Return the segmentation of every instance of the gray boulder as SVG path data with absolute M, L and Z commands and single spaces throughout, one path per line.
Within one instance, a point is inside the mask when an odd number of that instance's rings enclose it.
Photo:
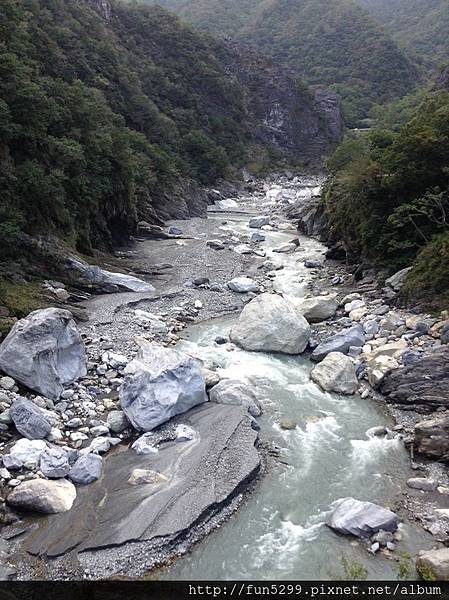
M 228 288 L 233 291 L 238 293 L 257 292 L 259 289 L 259 285 L 253 279 L 246 277 L 238 277 L 231 280 L 227 283 Z
M 67 476 L 70 470 L 69 455 L 65 450 L 55 447 L 46 449 L 40 456 L 40 469 L 46 478 L 47 477 L 53 479 L 62 478 Z
M 445 416 L 438 418 L 425 420 L 417 423 L 414 429 L 414 446 L 417 453 L 441 460 L 449 461 L 449 418 Z
M 385 281 L 386 285 L 392 288 L 393 290 L 398 291 L 402 288 L 408 275 L 412 268 L 413 267 L 409 267 L 399 271 L 390 277 Z
M 347 535 L 353 535 L 360 538 L 369 538 L 375 533 L 381 530 L 392 532 L 397 530 L 399 519 L 397 515 L 391 511 L 373 503 L 360 501 L 353 498 L 346 498 L 341 500 L 331 515 L 327 523 L 328 526 L 338 532 Z
M 270 218 L 269 216 L 263 215 L 262 216 L 252 217 L 249 221 L 249 227 L 251 228 L 255 228 L 257 229 L 269 224 Z
M 205 382 L 199 368 L 194 359 L 175 350 L 152 344 L 143 339 L 139 340 L 140 348 L 138 355 L 124 370 L 127 374 L 120 389 L 120 401 L 122 409 L 133 426 L 139 431 L 150 431 L 176 415 L 183 413 L 197 405 L 207 401 L 205 390 Z
M 76 489 L 74 485 L 66 480 L 55 480 L 34 479 L 32 480 L 23 482 L 8 495 L 7 500 L 8 504 L 20 509 L 47 514 L 52 514 L 64 512 L 70 510 L 76 497 Z
M 243 382 L 227 379 L 223 379 L 209 391 L 209 401 L 218 404 L 223 404 L 241 406 L 246 406 L 249 412 L 252 416 L 257 417 L 263 413 L 259 402 L 255 394 L 251 388 Z
M 147 432 L 141 436 L 132 444 L 131 448 L 139 455 L 153 454 L 158 452 L 155 436 L 151 432 Z
M 86 374 L 86 364 L 85 347 L 75 323 L 69 311 L 54 308 L 48 308 L 31 312 L 27 317 L 18 321 L 0 346 L 0 369 L 27 387 L 52 399 L 58 399 L 64 388 Z
M 10 410 L 10 414 L 16 428 L 21 434 L 31 440 L 36 439 L 43 439 L 49 434 L 52 427 L 51 423 L 46 417 L 44 411 L 31 401 L 26 398 L 18 397 L 11 406 Z
M 78 458 L 70 470 L 68 477 L 75 483 L 81 485 L 87 485 L 99 479 L 102 472 L 102 458 L 97 454 L 89 453 Z
M 289 300 L 280 296 L 267 293 L 264 293 L 255 298 L 245 306 L 240 315 L 238 322 L 233 328 L 230 335 L 231 341 L 250 351 L 256 351 L 279 352 L 289 354 L 299 354 L 304 351 L 308 343 L 311 332 L 309 324 Z
M 421 576 L 426 580 L 443 581 L 449 581 L 449 548 L 441 548 L 436 550 L 422 551 L 420 552 L 416 560 L 416 569 Z
M 421 477 L 411 478 L 407 480 L 407 484 L 410 488 L 419 490 L 424 491 L 435 491 L 438 486 L 438 482 L 433 479 Z
M 362 347 L 365 343 L 365 337 L 364 330 L 362 325 L 358 325 L 344 330 L 328 338 L 318 345 L 311 355 L 311 360 L 318 362 L 322 360 L 327 355 L 332 352 L 340 352 L 344 354 L 347 354 L 351 346 L 356 347 Z
M 107 419 L 107 424 L 110 430 L 116 433 L 120 433 L 130 426 L 130 424 L 124 412 L 120 410 L 113 410 L 108 414 Z
M 309 323 L 317 323 L 328 319 L 334 316 L 338 307 L 337 301 L 335 295 L 324 295 L 308 298 L 303 298 L 299 299 L 293 298 L 291 300 L 295 305 L 301 314 L 306 318 Z
M 343 354 L 338 352 L 332 352 L 325 357 L 319 364 L 315 366 L 311 373 L 312 380 L 320 386 L 325 391 L 338 393 L 342 394 L 351 395 L 356 392 L 358 385 L 358 381 L 354 365 L 351 359 Z

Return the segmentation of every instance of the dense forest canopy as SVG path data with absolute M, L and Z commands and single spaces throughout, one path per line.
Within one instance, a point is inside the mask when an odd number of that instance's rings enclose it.
M 330 87 L 342 97 L 346 118 L 349 125 L 356 125 L 361 118 L 367 117 L 372 106 L 400 97 L 412 91 L 419 80 L 418 70 L 404 51 L 385 29 L 363 8 L 351 0 L 228 0 L 141 0 L 150 4 L 159 3 L 173 10 L 199 27 L 215 33 L 228 35 L 254 43 L 313 85 Z

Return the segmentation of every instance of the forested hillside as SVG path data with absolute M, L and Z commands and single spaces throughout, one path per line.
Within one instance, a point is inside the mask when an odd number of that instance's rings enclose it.
M 357 0 L 361 5 L 369 10 L 374 17 L 386 27 L 393 37 L 406 47 L 412 53 L 414 60 L 426 67 L 432 67 L 437 66 L 441 63 L 447 63 L 449 58 L 449 0 Z
M 326 211 L 334 239 L 342 239 L 350 256 L 358 260 L 362 257 L 370 263 L 391 272 L 414 265 L 403 289 L 404 296 L 414 301 L 422 300 L 429 305 L 445 307 L 449 298 L 449 80 L 442 75 L 438 88 L 442 88 L 426 95 L 421 105 L 412 109 L 413 117 L 397 131 L 386 129 L 373 130 L 368 136 L 349 137 L 338 149 L 329 163 L 331 174 L 325 198 Z
M 172 206 L 181 192 L 184 204 L 195 184 L 208 184 L 229 173 L 229 169 L 246 163 L 251 146 L 266 142 L 260 127 L 265 116 L 251 112 L 251 90 L 243 90 L 232 68 L 235 52 L 180 23 L 177 18 L 162 9 L 98 0 L 2 0 L 0 8 L 0 184 L 2 191 L 0 214 L 0 244 L 2 256 L 15 255 L 20 234 L 56 234 L 78 250 L 89 253 L 94 248 L 110 248 L 113 241 L 122 241 L 133 232 L 138 219 L 152 220 L 175 213 Z M 315 158 L 319 158 L 327 143 L 326 126 L 313 98 L 302 89 L 296 93 L 292 82 L 283 80 L 290 96 L 291 111 L 298 115 L 295 131 L 288 131 L 295 138 L 287 141 L 301 159 L 301 148 L 309 150 L 309 142 L 322 141 Z M 303 118 L 308 120 L 304 127 L 311 135 L 303 137 Z M 268 98 L 260 110 L 270 111 Z M 284 140 L 274 139 L 279 152 Z M 257 72 L 257 77 L 264 81 L 264 72 Z
M 315 86 L 328 86 L 342 96 L 347 122 L 353 126 L 362 118 L 367 116 L 372 106 L 401 96 L 413 90 L 419 78 L 415 66 L 405 53 L 385 30 L 366 11 L 351 0 L 244 0 L 237 2 L 233 0 L 142 0 L 148 3 L 159 3 L 171 9 L 201 28 L 220 34 L 225 34 L 257 44 L 263 50 Z

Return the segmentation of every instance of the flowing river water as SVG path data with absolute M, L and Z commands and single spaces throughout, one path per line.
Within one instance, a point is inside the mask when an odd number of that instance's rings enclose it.
M 385 556 L 369 554 L 366 544 L 336 534 L 324 525 L 333 503 L 338 499 L 349 496 L 391 507 L 408 478 L 412 476 L 409 458 L 400 438 L 392 433 L 385 437 L 376 437 L 369 429 L 379 426 L 393 427 L 382 407 L 369 399 L 325 393 L 310 380 L 311 363 L 307 357 L 248 352 L 237 348 L 231 352 L 213 341 L 218 336 L 227 336 L 237 316 L 216 319 L 190 327 L 179 345 L 180 349 L 217 363 L 222 376 L 245 381 L 253 387 L 264 408 L 264 414 L 259 420 L 262 438 L 279 450 L 279 455 L 238 513 L 185 556 L 161 573 L 161 578 L 186 580 L 205 579 L 314 579 L 323 580 L 355 576 L 347 567 L 362 565 L 370 579 L 396 579 L 399 574 L 399 562 Z M 273 282 L 275 289 L 299 296 L 304 295 L 309 274 L 301 262 L 305 259 L 322 258 L 323 246 L 315 240 L 300 235 L 303 258 L 298 263 L 298 254 L 274 254 L 271 249 L 292 238 L 292 232 L 264 232 L 266 239 L 263 245 L 268 258 L 284 265 Z M 415 524 L 405 522 L 400 527 L 401 540 L 394 555 L 411 567 L 410 577 L 414 576 L 413 563 L 406 558 L 406 552 L 413 557 L 420 548 L 428 547 L 430 537 Z M 238 232 L 249 233 L 247 216 L 226 214 L 227 226 Z M 297 421 L 298 426 L 292 430 L 283 430 L 278 423 L 285 419 Z

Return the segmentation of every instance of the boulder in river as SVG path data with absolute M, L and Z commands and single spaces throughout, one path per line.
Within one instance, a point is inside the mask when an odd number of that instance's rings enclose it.
M 338 307 L 338 304 L 335 295 L 325 295 L 321 296 L 317 296 L 309 298 L 298 298 L 291 299 L 301 314 L 306 318 L 309 323 L 316 323 L 324 321 L 334 316 Z
M 353 535 L 360 538 L 369 538 L 375 533 L 381 530 L 392 532 L 396 531 L 398 526 L 399 518 L 396 514 L 389 510 L 378 505 L 368 502 L 363 502 L 353 498 L 346 498 L 341 500 L 333 511 L 327 523 L 328 526 L 338 532 L 347 535 Z
M 259 291 L 259 286 L 257 282 L 250 278 L 246 277 L 238 277 L 231 280 L 227 283 L 228 288 L 233 291 L 239 293 L 255 292 Z
M 7 499 L 7 503 L 19 509 L 46 514 L 54 514 L 69 511 L 71 508 L 76 497 L 76 489 L 74 485 L 65 479 L 56 480 L 34 479 L 32 480 L 23 482 L 8 495 Z
M 211 403 L 223 404 L 241 406 L 247 407 L 248 411 L 252 416 L 257 417 L 263 413 L 259 402 L 253 390 L 246 384 L 240 381 L 228 379 L 223 379 L 209 391 L 209 397 Z
M 63 390 L 65 385 L 69 385 L 87 373 L 85 350 L 83 341 L 70 312 L 66 310 L 50 308 L 35 311 L 16 323 L 0 346 L 0 369 L 27 387 L 52 399 L 58 399 Z
M 45 412 L 32 401 L 23 397 L 18 397 L 11 406 L 10 410 L 10 414 L 16 428 L 21 434 L 31 440 L 36 439 L 44 439 L 50 432 L 52 425 L 49 419 L 45 416 Z
M 311 356 L 312 361 L 320 362 L 326 355 L 332 352 L 340 352 L 344 354 L 348 353 L 350 347 L 362 347 L 365 343 L 365 337 L 364 330 L 362 325 L 358 325 L 346 329 L 326 339 L 316 347 Z
M 325 357 L 319 364 L 315 366 L 311 373 L 312 380 L 320 386 L 325 391 L 338 393 L 342 394 L 351 395 L 356 392 L 358 385 L 358 381 L 354 365 L 351 359 L 347 356 L 339 352 L 332 352 Z
M 449 581 L 449 548 L 441 548 L 427 551 L 421 551 L 418 555 L 416 561 L 416 569 L 421 576 L 426 580 L 431 581 Z
M 250 218 L 249 223 L 249 227 L 258 229 L 269 224 L 270 220 L 270 217 L 265 215 L 260 215 L 262 216 L 258 216 Z
M 449 417 L 444 416 L 438 418 L 430 419 L 419 422 L 415 425 L 414 432 L 414 445 L 416 452 L 436 459 L 449 461 Z
M 310 326 L 306 320 L 289 300 L 278 295 L 264 293 L 255 298 L 245 306 L 241 313 L 237 324 L 231 329 L 230 340 L 247 350 L 254 351 L 279 352 L 289 354 L 300 354 L 306 349 L 311 333 Z
M 140 349 L 135 359 L 129 363 L 125 370 L 127 374 L 120 389 L 120 401 L 122 409 L 130 422 L 139 431 L 150 431 L 176 415 L 183 413 L 197 405 L 207 401 L 205 390 L 205 382 L 199 368 L 194 359 L 175 350 L 150 343 L 143 339 L 139 339 Z

